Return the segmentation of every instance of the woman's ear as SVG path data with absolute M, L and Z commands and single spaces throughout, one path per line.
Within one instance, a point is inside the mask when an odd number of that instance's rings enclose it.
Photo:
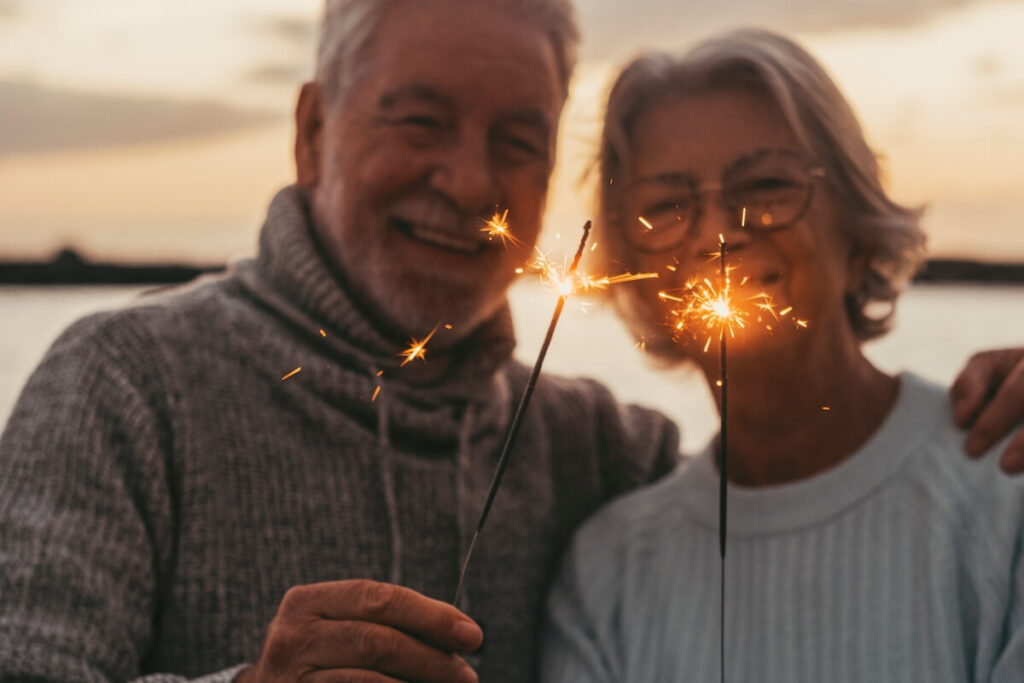
M 314 82 L 304 83 L 301 88 L 295 112 L 296 128 L 295 151 L 296 175 L 296 184 L 305 191 L 309 192 L 315 187 L 319 179 L 322 141 L 322 134 L 325 112 L 325 104 L 320 86 Z

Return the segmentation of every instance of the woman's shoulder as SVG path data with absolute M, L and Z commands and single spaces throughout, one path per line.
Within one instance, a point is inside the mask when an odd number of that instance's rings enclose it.
M 925 498 L 938 523 L 947 523 L 974 536 L 989 537 L 993 534 L 1013 536 L 1024 521 L 1024 476 L 1007 475 L 999 468 L 999 457 L 1010 437 L 997 444 L 979 458 L 969 458 L 964 449 L 965 432 L 955 425 L 952 416 L 952 405 L 945 388 L 916 376 L 907 374 L 903 379 L 906 387 L 913 391 L 922 414 L 931 413 L 934 419 L 923 423 L 932 425 L 916 442 L 917 453 L 903 475 L 913 491 Z
M 677 544 L 683 536 L 679 535 L 680 527 L 693 523 L 681 501 L 690 486 L 690 473 L 697 464 L 692 458 L 680 462 L 673 471 L 653 483 L 641 487 L 614 499 L 602 507 L 583 523 L 576 533 L 573 542 L 574 551 L 589 554 L 616 554 L 650 545 L 660 545 L 668 536 L 673 538 L 671 545 Z

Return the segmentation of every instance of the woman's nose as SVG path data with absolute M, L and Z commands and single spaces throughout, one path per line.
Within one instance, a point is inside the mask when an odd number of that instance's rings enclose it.
M 710 189 L 704 192 L 702 208 L 694 229 L 695 233 L 695 242 L 703 253 L 718 251 L 720 243 L 724 241 L 728 245 L 730 250 L 744 248 L 750 239 L 750 230 L 744 226 L 744 210 L 740 210 L 739 214 L 724 202 L 720 189 Z

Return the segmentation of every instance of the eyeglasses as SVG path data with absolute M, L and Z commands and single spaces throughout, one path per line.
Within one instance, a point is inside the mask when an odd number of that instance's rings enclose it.
M 676 249 L 693 236 L 704 209 L 702 197 L 707 192 L 720 191 L 725 205 L 736 221 L 736 226 L 756 231 L 772 231 L 789 227 L 803 217 L 811 203 L 815 179 L 824 176 L 824 169 L 809 163 L 793 150 L 765 149 L 736 159 L 724 169 L 719 183 L 698 184 L 694 178 L 682 173 L 670 173 L 642 179 L 632 184 L 628 190 L 632 195 L 627 205 L 639 214 L 626 219 L 625 231 L 626 242 L 634 249 L 642 253 L 658 254 Z

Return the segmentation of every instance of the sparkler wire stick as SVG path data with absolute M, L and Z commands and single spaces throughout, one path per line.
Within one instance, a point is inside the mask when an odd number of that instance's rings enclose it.
M 728 470 L 727 445 L 727 400 L 728 396 L 727 355 L 727 335 L 724 328 L 720 333 L 720 387 L 721 405 L 720 412 L 719 503 L 720 588 L 720 680 L 724 683 L 725 679 L 725 566 L 727 503 L 727 474 Z M 728 292 L 726 260 L 727 245 L 722 239 L 719 246 L 721 291 Z
M 464 581 L 470 560 L 489 513 L 509 461 L 511 450 L 520 429 L 526 409 L 530 401 L 557 324 L 569 294 L 564 292 L 559 297 L 550 323 L 532 372 L 511 423 L 499 459 L 481 514 L 462 565 L 458 582 L 452 604 L 457 605 L 460 600 L 464 586 Z M 570 279 L 578 267 L 591 227 L 589 219 L 583 227 L 583 234 L 572 263 L 566 276 Z

